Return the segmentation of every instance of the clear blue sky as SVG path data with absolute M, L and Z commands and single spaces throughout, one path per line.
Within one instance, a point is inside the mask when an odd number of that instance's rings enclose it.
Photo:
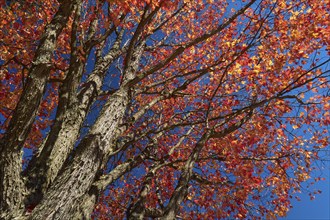
M 297 201 L 296 199 L 292 199 L 292 203 L 293 207 L 285 218 L 280 218 L 280 220 L 320 220 L 318 219 L 330 220 L 330 180 L 329 182 L 330 174 L 330 162 L 327 162 L 326 167 L 322 172 L 322 177 L 326 178 L 326 180 L 317 182 L 311 189 L 320 189 L 323 193 L 316 195 L 315 199 L 311 201 L 307 193 L 299 194 L 301 201 Z M 330 156 L 328 152 L 328 159 Z

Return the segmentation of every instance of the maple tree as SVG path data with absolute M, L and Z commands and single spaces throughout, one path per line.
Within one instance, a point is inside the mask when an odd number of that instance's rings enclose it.
M 320 159 L 319 151 L 329 146 L 327 127 L 330 123 L 329 70 L 330 33 L 330 1 L 310 0 L 291 1 L 283 0 L 252 0 L 240 1 L 208 0 L 153 0 L 65 0 L 45 0 L 41 1 L 1 1 L 0 18 L 0 100 L 1 138 L 0 149 L 0 219 L 123 219 L 141 219 L 148 218 L 171 219 L 274 218 L 287 215 L 292 194 L 300 191 L 302 182 L 319 180 L 310 178 L 314 162 Z

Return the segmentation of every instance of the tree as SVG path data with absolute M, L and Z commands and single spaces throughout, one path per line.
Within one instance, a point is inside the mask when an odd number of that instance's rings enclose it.
M 330 49 L 330 5 L 328 1 L 312 0 L 295 1 L 253 0 L 239 2 L 218 0 L 127 1 L 117 0 L 48 0 L 44 1 L 3 1 L 0 13 L 1 114 L 0 171 L 0 219 L 78 219 L 91 218 L 110 219 L 142 219 L 146 218 L 181 219 L 255 218 L 284 216 L 289 209 L 291 195 L 301 189 L 301 183 L 317 181 L 309 178 L 316 161 L 320 159 L 320 151 L 329 145 L 327 129 L 330 123 L 329 72 L 329 59 L 325 58 Z

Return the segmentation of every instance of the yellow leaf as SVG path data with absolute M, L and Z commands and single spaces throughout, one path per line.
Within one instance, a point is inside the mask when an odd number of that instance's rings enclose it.
M 273 65 L 273 61 L 271 60 L 269 60 L 268 63 L 268 65 L 272 66 Z

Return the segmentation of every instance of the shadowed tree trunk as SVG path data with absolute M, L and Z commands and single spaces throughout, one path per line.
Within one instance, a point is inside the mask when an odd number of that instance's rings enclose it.
M 327 40 L 328 17 L 329 5 L 312 1 L 292 1 L 251 0 L 236 5 L 222 1 L 150 1 L 48 0 L 44 1 L 12 2 L 1 9 L 0 40 L 1 85 L 4 89 L 0 91 L 1 104 L 0 177 L 0 219 L 127 219 L 131 220 L 148 218 L 165 220 L 180 219 L 272 218 L 285 215 L 290 204 L 290 195 L 301 188 L 301 182 L 309 180 L 314 160 L 319 160 L 318 151 L 328 146 L 326 128 L 329 124 L 328 101 L 329 70 L 325 68 L 330 59 L 321 59 L 317 51 L 325 51 L 329 44 Z M 302 140 L 299 135 L 304 132 L 309 135 Z

